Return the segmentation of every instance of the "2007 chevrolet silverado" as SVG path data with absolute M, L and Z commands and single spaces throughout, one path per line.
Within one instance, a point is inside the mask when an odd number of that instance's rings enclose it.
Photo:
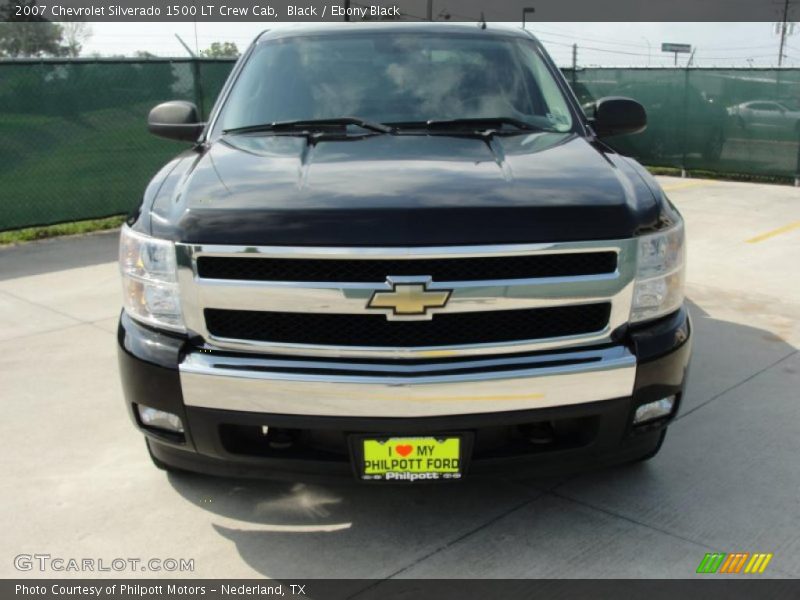
M 690 354 L 690 323 L 684 304 L 684 230 L 681 217 L 654 179 L 636 162 L 609 149 L 603 138 L 643 130 L 647 116 L 639 103 L 620 97 L 599 99 L 588 117 L 540 43 L 528 31 L 461 24 L 359 24 L 289 26 L 262 33 L 236 63 L 206 123 L 189 102 L 172 101 L 153 108 L 147 125 L 154 134 L 193 143 L 158 172 L 121 234 L 120 259 L 125 301 L 119 324 L 119 362 L 127 405 L 156 465 L 167 470 L 246 476 L 354 475 L 361 481 L 448 481 L 505 467 L 553 472 L 645 459 L 656 454 L 681 401 Z

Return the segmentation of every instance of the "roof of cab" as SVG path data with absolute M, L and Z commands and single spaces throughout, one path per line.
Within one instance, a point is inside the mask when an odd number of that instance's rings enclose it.
M 379 31 L 383 33 L 433 33 L 437 35 L 456 34 L 473 34 L 477 36 L 506 36 L 522 37 L 530 39 L 534 37 L 529 31 L 516 27 L 494 23 L 487 23 L 486 28 L 482 28 L 479 23 L 451 22 L 385 22 L 318 22 L 287 24 L 281 24 L 260 34 L 255 41 L 257 42 L 290 37 L 312 35 L 341 35 L 345 33 L 359 33 Z

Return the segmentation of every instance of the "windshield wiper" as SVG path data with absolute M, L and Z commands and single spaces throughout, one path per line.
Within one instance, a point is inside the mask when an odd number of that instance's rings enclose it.
M 510 117 L 483 117 L 481 118 L 467 118 L 432 120 L 415 122 L 393 123 L 399 129 L 422 129 L 428 131 L 451 131 L 466 130 L 470 132 L 488 135 L 500 133 L 507 133 L 527 131 L 548 131 L 542 128 L 518 119 Z M 516 129 L 510 131 L 502 129 L 508 124 Z
M 370 131 L 387 134 L 394 132 L 394 128 L 384 124 L 354 117 L 343 117 L 339 118 L 315 119 L 288 121 L 282 121 L 225 129 L 222 133 L 227 134 L 270 132 L 283 133 L 293 133 L 304 134 L 310 131 L 319 132 L 325 132 L 330 127 L 354 125 Z

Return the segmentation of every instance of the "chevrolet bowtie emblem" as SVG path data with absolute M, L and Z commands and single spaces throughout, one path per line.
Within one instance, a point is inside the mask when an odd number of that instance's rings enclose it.
M 422 280 L 418 278 L 401 278 L 388 278 L 387 283 L 393 287 L 388 291 L 378 290 L 374 292 L 367 305 L 367 309 L 382 309 L 387 311 L 387 316 L 424 318 L 429 317 L 429 309 L 443 308 L 449 300 L 452 290 L 434 290 L 428 289 L 429 277 Z

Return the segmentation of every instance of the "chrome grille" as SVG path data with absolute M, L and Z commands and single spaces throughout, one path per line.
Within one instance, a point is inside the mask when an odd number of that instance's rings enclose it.
M 202 338 L 208 347 L 265 353 L 325 356 L 393 358 L 420 358 L 518 352 L 562 347 L 567 348 L 610 341 L 612 332 L 627 322 L 635 267 L 635 240 L 467 247 L 391 248 L 248 247 L 178 244 L 179 279 L 186 327 Z M 392 321 L 365 308 L 375 291 L 392 290 L 388 277 L 411 274 L 433 276 L 427 289 L 452 291 L 447 307 L 416 322 Z
M 312 282 L 362 282 L 383 283 L 388 276 L 427 276 L 436 281 L 472 281 L 561 277 L 612 273 L 616 269 L 617 253 L 608 251 L 596 252 L 509 256 L 419 259 L 410 260 L 396 259 L 371 259 L 262 258 L 202 256 L 197 259 L 198 276 L 207 279 Z
M 249 311 L 205 309 L 204 314 L 208 331 L 216 337 L 257 341 L 316 345 L 393 347 L 440 346 L 505 342 L 568 336 L 592 333 L 602 330 L 607 324 L 610 311 L 610 303 L 591 304 L 502 311 L 490 311 L 436 314 L 431 320 L 391 321 L 379 314 L 312 314 L 289 312 Z

